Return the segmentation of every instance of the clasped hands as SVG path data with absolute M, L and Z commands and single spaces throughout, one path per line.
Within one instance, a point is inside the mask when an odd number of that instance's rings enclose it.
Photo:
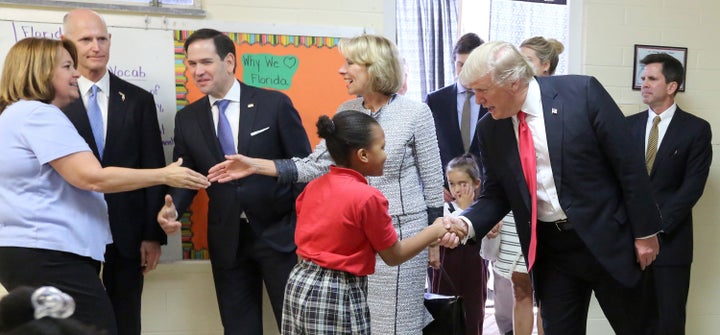
M 438 244 L 444 247 L 449 248 L 454 248 L 458 246 L 463 239 L 467 236 L 468 232 L 468 227 L 465 221 L 453 216 L 445 216 L 436 220 L 443 220 L 443 222 L 446 232 L 442 237 L 437 240 Z

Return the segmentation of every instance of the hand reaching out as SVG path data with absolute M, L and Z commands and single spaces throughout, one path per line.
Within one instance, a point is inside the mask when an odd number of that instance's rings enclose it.
M 251 158 L 238 154 L 234 155 L 225 155 L 226 160 L 210 168 L 208 178 L 212 182 L 218 182 L 223 183 L 238 179 L 243 178 L 256 173 L 256 168 L 251 163 Z
M 206 177 L 188 168 L 182 166 L 183 158 L 179 158 L 178 160 L 168 165 L 162 169 L 165 177 L 165 184 L 174 187 L 192 189 L 206 188 L 210 186 L 210 183 Z

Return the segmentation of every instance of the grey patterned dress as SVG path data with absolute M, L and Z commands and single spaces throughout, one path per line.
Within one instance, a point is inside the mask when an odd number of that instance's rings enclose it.
M 443 198 L 442 191 L 443 180 L 439 152 L 433 119 L 429 108 L 423 103 L 395 95 L 388 104 L 375 113 L 365 109 L 361 98 L 348 101 L 339 107 L 338 111 L 355 110 L 367 113 L 377 119 L 385 133 L 387 159 L 385 163 L 383 176 L 368 177 L 369 184 L 380 190 L 389 201 L 389 211 L 400 240 L 418 233 L 428 225 L 428 215 L 435 217 L 442 215 Z M 369 286 L 368 303 L 370 308 L 372 334 L 420 334 L 424 325 L 430 321 L 423 304 L 423 297 L 427 264 L 427 251 L 396 267 L 389 267 L 378 256 L 375 274 L 369 276 Z M 323 140 L 316 147 L 313 153 L 305 158 L 275 161 L 280 181 L 287 182 L 293 181 L 307 182 L 327 172 L 329 165 L 333 163 Z

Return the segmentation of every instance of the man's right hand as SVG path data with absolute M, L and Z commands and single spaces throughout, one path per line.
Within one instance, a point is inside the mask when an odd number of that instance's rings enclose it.
M 445 229 L 448 231 L 440 240 L 440 245 L 449 248 L 453 248 L 457 247 L 462 239 L 466 236 L 468 232 L 468 228 L 466 223 L 462 220 L 456 217 L 452 216 L 445 216 L 443 219 L 445 225 Z
M 157 216 L 157 220 L 161 227 L 167 235 L 171 235 L 180 230 L 181 224 L 178 220 L 178 214 L 175 206 L 172 200 L 172 198 L 169 194 L 165 196 L 165 203 L 159 212 Z

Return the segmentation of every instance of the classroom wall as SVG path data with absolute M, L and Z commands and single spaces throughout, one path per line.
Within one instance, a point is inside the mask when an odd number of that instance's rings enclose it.
M 720 90 L 720 82 L 717 78 L 720 73 L 720 62 L 716 61 L 720 50 L 720 44 L 716 43 L 715 32 L 720 31 L 720 3 L 715 0 L 582 0 L 582 12 L 581 69 L 587 74 L 596 76 L 607 89 L 626 114 L 632 114 L 646 109 L 641 100 L 640 92 L 631 90 L 634 44 L 645 44 L 684 47 L 688 48 L 686 91 L 677 95 L 676 101 L 683 109 L 709 121 L 714 132 L 712 143 L 714 153 L 713 162 L 704 195 L 694 209 L 694 258 L 688 307 L 687 334 L 717 334 L 720 324 L 720 272 L 717 268 L 720 245 L 717 240 L 720 235 L 718 220 L 720 216 L 720 149 L 720 115 L 717 111 L 717 95 Z M 589 323 L 589 334 L 612 334 L 597 306 L 593 306 Z
M 716 285 L 720 277 L 715 269 L 720 248 L 716 240 L 720 235 L 720 228 L 715 222 L 720 215 L 720 189 L 719 139 L 720 115 L 711 112 L 717 108 L 716 97 L 720 84 L 716 77 L 720 72 L 720 64 L 713 57 L 720 53 L 720 45 L 712 40 L 716 31 L 720 31 L 720 3 L 713 0 L 570 0 L 571 4 L 582 10 L 575 14 L 582 17 L 571 35 L 579 37 L 570 43 L 580 73 L 596 76 L 616 100 L 627 115 L 644 110 L 639 91 L 631 91 L 634 43 L 688 47 L 688 70 L 686 92 L 678 95 L 677 102 L 682 108 L 708 120 L 715 131 L 713 146 L 715 154 L 705 194 L 695 209 L 695 255 L 688 309 L 688 334 L 715 334 L 720 327 L 720 285 Z M 228 24 L 291 25 L 365 27 L 369 31 L 393 36 L 394 0 L 349 1 L 345 0 L 205 0 L 203 5 L 209 15 L 204 19 L 169 19 L 158 16 L 132 15 L 119 13 L 105 14 L 109 24 L 124 24 L 135 27 L 164 25 L 172 29 L 186 28 L 190 25 L 201 25 L 205 22 L 224 22 Z M 211 335 L 222 334 L 208 262 L 179 262 L 162 265 L 147 276 L 143 301 L 144 335 Z M 44 21 L 60 20 L 64 11 L 27 9 L 0 6 L 3 18 L 19 20 L 37 19 Z M 613 333 L 594 302 L 591 307 L 588 331 L 589 335 L 604 335 Z M 272 318 L 265 318 L 266 334 L 276 334 Z

